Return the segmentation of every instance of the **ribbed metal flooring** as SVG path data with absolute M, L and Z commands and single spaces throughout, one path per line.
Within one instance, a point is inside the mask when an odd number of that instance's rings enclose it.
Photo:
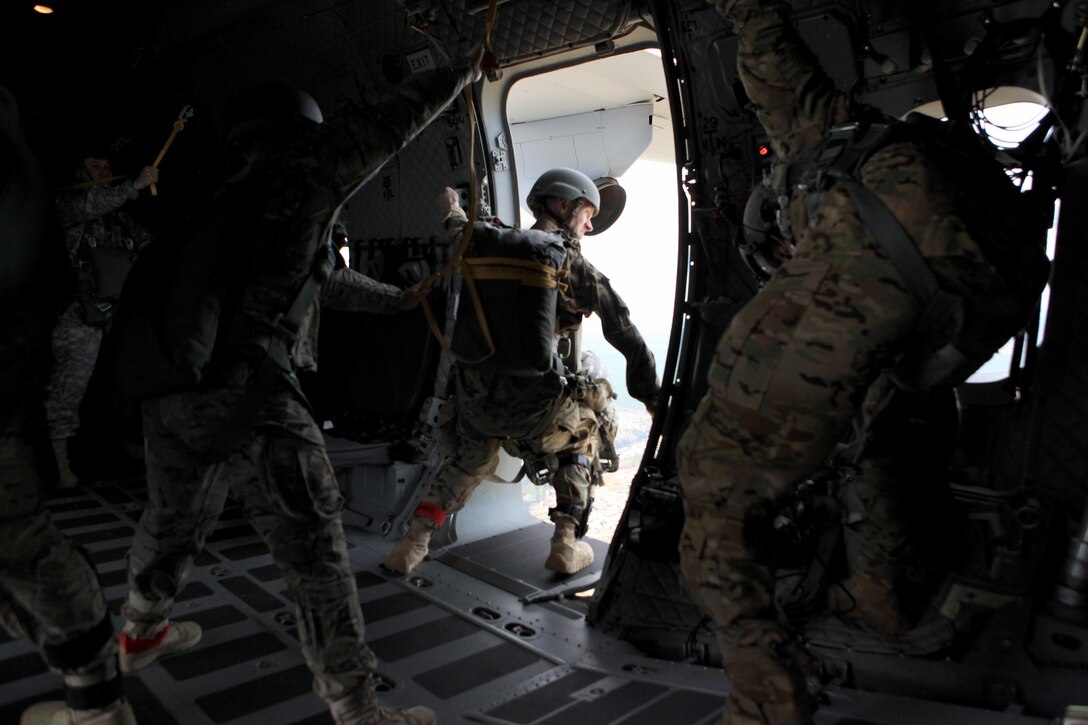
M 425 704 L 439 713 L 441 722 L 538 723 L 701 723 L 715 720 L 723 705 L 724 679 L 717 671 L 645 659 L 628 645 L 593 631 L 584 624 L 584 603 L 573 599 L 525 605 L 518 598 L 568 586 L 570 581 L 539 569 L 546 547 L 546 524 L 449 549 L 421 565 L 416 576 L 406 579 L 387 576 L 378 565 L 391 544 L 353 525 L 354 514 L 346 512 L 345 522 L 370 644 L 379 659 L 384 702 L 396 705 Z M 306 725 L 331 722 L 321 702 L 311 691 L 311 677 L 297 648 L 294 611 L 272 559 L 236 504 L 229 504 L 177 603 L 174 618 L 200 622 L 206 634 L 195 650 L 166 659 L 126 679 L 126 688 L 141 723 L 180 725 L 216 723 Z M 143 483 L 134 482 L 52 493 L 47 505 L 58 526 L 73 540 L 86 548 L 98 569 L 118 630 L 122 622 L 117 613 L 127 590 L 125 557 L 143 501 Z M 61 696 L 60 683 L 26 642 L 5 640 L 0 645 L 0 723 L 14 723 L 27 703 Z M 602 560 L 604 543 L 594 543 Z M 486 571 L 483 582 L 472 574 Z
M 539 569 L 548 526 L 539 524 L 450 547 L 423 563 L 412 578 L 390 577 L 378 566 L 392 542 L 367 532 L 356 514 L 346 511 L 344 520 L 370 645 L 378 657 L 383 702 L 396 706 L 423 704 L 437 711 L 441 723 L 643 725 L 704 725 L 719 720 L 728 683 L 719 670 L 646 658 L 630 645 L 585 625 L 583 600 L 548 596 L 586 584 L 586 575 L 563 579 Z M 206 633 L 195 650 L 166 659 L 126 679 L 126 690 L 142 725 L 317 725 L 331 722 L 322 702 L 311 692 L 311 677 L 297 646 L 294 611 L 276 566 L 237 506 L 229 503 L 175 608 L 175 619 L 199 621 Z M 60 529 L 86 549 L 98 569 L 118 631 L 122 622 L 117 612 L 127 590 L 125 556 L 143 501 L 143 483 L 136 481 L 51 494 L 47 505 Z M 1042 725 L 1043 719 L 881 694 L 830 689 L 816 717 L 816 723 L 903 725 L 916 723 Z M 63 697 L 59 681 L 29 644 L 0 636 L 0 724 L 15 723 L 28 703 Z M 548 600 L 528 605 L 523 599 L 544 596 Z

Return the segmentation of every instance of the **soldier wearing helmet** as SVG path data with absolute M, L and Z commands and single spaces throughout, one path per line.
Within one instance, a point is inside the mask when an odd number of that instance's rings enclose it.
M 556 526 L 544 567 L 566 575 L 583 570 L 595 560 L 592 548 L 580 538 L 584 535 L 598 445 L 598 417 L 612 396 L 610 386 L 604 394 L 589 395 L 570 383 L 577 371 L 553 370 L 539 377 L 514 377 L 458 365 L 454 377 L 454 396 L 439 415 L 438 442 L 447 455 L 411 521 L 409 530 L 395 545 L 384 565 L 407 575 L 426 557 L 431 536 L 445 521 L 448 515 L 462 509 L 479 483 L 497 470 L 499 446 L 513 446 L 523 458 L 546 457 L 549 462 L 546 479 L 556 490 L 556 504 L 548 513 Z M 559 167 L 541 174 L 527 196 L 528 205 L 537 220 L 533 228 L 557 235 L 567 250 L 567 288 L 558 294 L 555 337 L 578 330 L 583 319 L 595 313 L 600 317 L 605 337 L 627 359 L 627 385 L 630 393 L 651 411 L 659 392 L 654 357 L 631 320 L 628 309 L 605 276 L 581 255 L 581 239 L 594 231 L 593 221 L 603 204 L 599 187 L 581 171 Z M 459 238 L 467 218 L 449 187 L 438 197 L 451 238 Z M 611 223 L 619 214 L 610 202 L 600 216 Z
M 147 451 L 148 502 L 129 552 L 129 592 L 122 609 L 121 665 L 125 671 L 139 670 L 164 655 L 194 647 L 202 635 L 198 623 L 170 621 L 172 607 L 225 503 L 229 489 L 238 497 L 282 572 L 298 611 L 300 645 L 314 677 L 314 686 L 338 725 L 385 723 L 424 725 L 435 722 L 433 711 L 419 706 L 404 710 L 381 707 L 375 692 L 375 658 L 364 642 L 363 622 L 340 516 L 343 503 L 326 451 L 322 434 L 298 385 L 298 375 L 315 370 L 319 307 L 390 313 L 416 305 L 425 292 L 420 285 L 403 291 L 347 269 L 333 270 L 330 237 L 342 203 L 435 117 L 478 73 L 482 51 L 476 50 L 472 63 L 418 74 L 394 88 L 378 115 L 354 105 L 325 123 L 313 97 L 284 83 L 265 84 L 238 95 L 224 107 L 227 148 L 226 179 L 211 210 L 200 218 L 194 238 L 214 237 L 224 245 L 252 240 L 246 264 L 230 282 L 230 304 L 220 313 L 212 357 L 198 387 L 144 398 L 143 414 Z M 269 330 L 280 327 L 287 332 L 270 341 Z M 203 327 L 196 324 L 191 337 L 200 340 Z
M 693 598 L 712 619 L 731 687 L 724 723 L 800 725 L 812 722 L 805 651 L 776 595 L 776 503 L 817 471 L 860 412 L 869 421 L 885 402 L 888 377 L 904 350 L 926 350 L 924 319 L 953 305 L 930 304 L 938 295 L 915 292 L 922 281 L 950 301 L 968 300 L 976 320 L 992 310 L 1016 309 L 1014 292 L 1038 293 L 1047 276 L 1042 251 L 1019 237 L 1005 249 L 992 221 L 980 235 L 971 209 L 986 209 L 986 194 L 1015 202 L 1021 195 L 998 168 L 992 185 L 985 168 L 975 167 L 971 186 L 956 183 L 958 170 L 926 143 L 906 135 L 880 137 L 849 173 L 827 174 L 827 188 L 790 181 L 785 206 L 796 249 L 730 323 L 721 338 L 707 375 L 708 389 L 676 449 L 686 517 L 680 545 L 681 566 Z M 798 33 L 785 0 L 709 0 L 738 34 L 738 75 L 779 160 L 809 172 L 818 165 L 822 145 L 836 133 L 867 125 L 868 111 L 834 86 Z M 901 529 L 889 513 L 902 492 L 882 489 L 875 479 L 857 492 L 869 513 L 856 527 L 858 564 L 828 600 L 850 600 L 843 614 L 886 636 L 902 634 L 912 624 L 899 605 L 894 557 Z M 959 362 L 982 361 L 997 349 L 980 344 L 988 329 L 1004 330 L 997 347 L 1015 331 L 1003 328 L 1016 313 L 996 324 L 975 325 L 977 346 L 946 369 L 966 376 L 971 370 Z M 746 225 L 767 227 L 763 200 L 756 196 Z M 1033 266 L 1010 270 L 997 260 L 1030 257 Z M 918 262 L 908 269 L 900 257 Z

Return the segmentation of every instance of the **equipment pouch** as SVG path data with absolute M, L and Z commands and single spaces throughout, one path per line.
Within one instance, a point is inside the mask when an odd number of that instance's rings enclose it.
M 86 325 L 93 327 L 104 327 L 108 325 L 113 318 L 114 309 L 112 303 L 104 301 L 99 301 L 93 298 L 79 298 L 77 312 L 81 321 Z
M 121 248 L 97 247 L 90 252 L 90 264 L 95 296 L 100 301 L 114 301 L 120 298 L 123 284 L 135 260 L 135 255 L 133 251 Z

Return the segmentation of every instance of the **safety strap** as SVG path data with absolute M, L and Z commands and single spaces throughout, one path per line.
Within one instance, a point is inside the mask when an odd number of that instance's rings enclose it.
M 550 508 L 548 512 L 550 518 L 554 521 L 556 514 L 566 515 L 574 519 L 577 523 L 575 530 L 575 537 L 579 539 L 583 538 L 588 531 L 588 524 L 594 501 L 593 496 L 588 496 L 585 506 L 578 505 L 572 502 L 564 503 L 559 503 L 554 507 Z
M 885 252 L 904 280 L 912 296 L 923 310 L 928 310 L 939 289 L 935 278 L 917 247 L 899 221 L 879 198 L 852 177 L 835 175 L 836 180 L 845 188 L 857 208 L 859 216 L 863 224 L 880 247 Z
M 588 469 L 592 469 L 593 461 L 590 457 L 581 454 L 569 453 L 562 453 L 557 455 L 557 459 L 560 466 L 575 465 Z
M 185 128 L 186 121 L 193 116 L 193 110 L 191 105 L 185 105 L 181 110 L 164 145 L 156 157 L 152 164 L 152 168 L 157 168 L 172 144 L 178 133 Z M 149 188 L 150 193 L 153 197 L 158 195 L 156 183 L 152 182 Z
M 477 360 L 467 360 L 453 351 L 444 333 L 437 325 L 428 300 L 424 298 L 421 305 L 430 330 L 439 342 L 443 350 L 458 362 L 471 365 L 480 363 L 492 357 L 497 351 L 484 315 L 483 310 L 470 268 L 460 264 L 470 242 L 478 216 L 479 198 L 479 182 L 476 164 L 477 130 L 478 123 L 476 114 L 472 84 L 468 83 L 464 88 L 463 95 L 469 119 L 469 163 L 470 191 L 469 218 L 463 232 L 460 244 L 440 271 L 429 278 L 432 283 L 450 274 L 454 268 L 459 268 L 474 306 L 488 352 Z M 489 0 L 482 44 L 485 54 L 492 54 L 491 38 L 497 13 L 498 0 Z M 443 50 L 437 38 L 417 26 L 411 28 L 429 37 L 448 61 L 449 54 Z
M 923 312 L 916 330 L 922 334 L 947 329 L 950 321 L 962 313 L 962 300 L 940 289 L 937 281 L 919 249 L 897 218 L 879 197 L 860 183 L 856 177 L 857 170 L 874 152 L 896 139 L 896 133 L 903 125 L 878 122 L 841 124 L 830 129 L 828 140 L 813 152 L 814 156 L 801 160 L 801 177 L 797 182 L 811 187 L 810 202 L 820 203 L 828 186 L 837 182 L 847 191 L 855 205 L 862 223 L 902 277 L 912 297 Z

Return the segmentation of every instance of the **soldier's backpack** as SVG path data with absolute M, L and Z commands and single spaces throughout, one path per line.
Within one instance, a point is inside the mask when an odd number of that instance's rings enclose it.
M 256 193 L 244 192 L 221 196 L 205 219 L 185 231 L 153 243 L 139 257 L 125 281 L 118 313 L 103 350 L 104 382 L 111 398 L 118 401 L 136 401 L 196 387 L 205 377 L 223 332 L 221 326 L 249 277 L 249 260 L 253 252 L 251 227 L 260 201 Z M 263 342 L 270 375 L 290 372 L 289 351 L 302 319 L 332 268 L 332 248 L 318 254 L 311 274 Z
M 473 230 L 471 254 L 461 260 L 462 289 L 451 345 L 452 351 L 461 365 L 491 372 L 523 376 L 540 375 L 555 367 L 555 339 L 557 296 L 565 274 L 566 252 L 561 237 L 545 231 L 504 228 L 478 221 Z
M 889 119 L 872 123 L 853 123 L 834 127 L 826 140 L 790 166 L 786 173 L 787 183 L 804 185 L 809 190 L 808 203 L 813 208 L 821 203 L 823 193 L 835 183 L 842 184 L 856 205 L 861 219 L 901 274 L 924 313 L 907 347 L 885 372 L 898 387 L 912 392 L 951 387 L 963 382 L 1027 324 L 1049 277 L 1049 262 L 1044 251 L 1048 219 L 1040 206 L 1015 186 L 993 152 L 979 139 L 956 133 L 950 124 L 914 113 L 905 122 Z M 946 176 L 959 216 L 1006 288 L 999 300 L 970 300 L 941 288 L 918 248 L 885 204 L 857 180 L 858 170 L 875 151 L 897 141 L 910 141 L 927 148 Z

